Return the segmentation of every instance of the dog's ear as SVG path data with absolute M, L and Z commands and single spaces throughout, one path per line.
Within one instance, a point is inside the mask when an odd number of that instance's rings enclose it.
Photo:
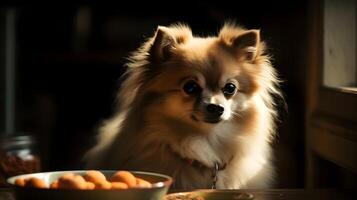
M 154 41 L 151 47 L 149 52 L 150 54 L 151 61 L 156 62 L 161 62 L 166 60 L 170 58 L 172 47 L 173 49 L 176 43 L 174 36 L 170 34 L 170 32 L 169 28 L 162 26 L 158 26 L 157 30 L 154 37 Z
M 260 42 L 260 31 L 258 30 L 250 30 L 245 32 L 233 39 L 232 44 L 232 45 L 244 54 L 245 54 L 245 58 L 250 61 L 254 60 L 256 58 L 258 50 L 258 46 Z
M 225 44 L 229 46 L 233 51 L 234 53 L 244 57 L 246 60 L 251 61 L 255 60 L 259 52 L 260 38 L 260 32 L 259 30 L 251 29 L 253 30 L 248 30 L 244 31 L 240 30 L 227 31 L 226 33 L 221 34 L 221 36 Z

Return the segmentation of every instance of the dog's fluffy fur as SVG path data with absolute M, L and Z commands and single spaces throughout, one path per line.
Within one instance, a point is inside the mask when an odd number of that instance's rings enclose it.
M 98 137 L 98 143 L 85 156 L 88 168 L 140 170 L 163 173 L 174 177 L 174 188 L 210 188 L 212 184 L 212 171 L 216 163 L 226 164 L 226 168 L 218 172 L 217 188 L 235 189 L 240 188 L 266 188 L 271 186 L 274 175 L 273 167 L 271 163 L 271 150 L 270 143 L 274 137 L 276 113 L 273 95 L 280 95 L 276 74 L 265 51 L 265 45 L 260 39 L 259 30 L 246 30 L 232 23 L 226 23 L 217 36 L 207 37 L 195 37 L 188 26 L 180 24 L 165 27 L 159 26 L 154 36 L 142 45 L 129 59 L 127 76 L 121 87 L 118 97 L 118 109 L 112 118 L 104 122 Z M 209 104 L 219 105 L 225 109 L 220 117 L 212 121 L 205 108 Z M 194 81 L 199 88 L 191 94 L 183 89 L 188 81 Z M 222 91 L 227 83 L 233 83 L 237 88 L 233 94 L 226 94 Z M 187 159 L 195 160 L 206 167 L 190 165 Z

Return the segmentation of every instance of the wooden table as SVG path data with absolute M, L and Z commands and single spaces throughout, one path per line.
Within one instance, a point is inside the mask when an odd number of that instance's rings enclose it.
M 308 189 L 310 190 L 302 189 L 278 189 L 274 190 L 246 190 L 247 192 L 251 192 L 254 196 L 256 200 L 312 200 L 335 200 L 339 199 L 344 200 L 353 199 L 357 199 L 357 192 L 355 191 L 350 190 L 346 190 L 342 191 L 343 190 L 327 189 Z M 351 198 L 354 197 L 356 198 Z
M 8 188 L 1 188 L 0 186 L 0 200 L 14 200 L 14 198 L 12 194 L 12 191 Z
M 357 191 L 349 190 L 324 189 L 314 189 L 310 190 L 302 189 L 270 189 L 268 190 L 237 190 L 240 192 L 245 192 L 250 193 L 254 195 L 254 200 L 348 200 L 357 199 Z M 0 188 L 0 200 L 15 200 L 12 194 L 11 189 L 7 188 Z M 180 192 L 178 191 L 170 191 L 173 192 Z M 179 191 L 182 192 L 184 191 Z
M 348 200 L 357 199 L 357 191 L 349 190 L 325 189 L 270 189 L 266 190 L 233 190 L 237 195 L 238 193 L 248 193 L 253 194 L 255 200 Z M 223 196 L 220 198 L 206 198 L 209 199 L 237 199 L 232 195 L 228 198 Z M 224 190 L 220 190 L 220 191 L 229 193 L 233 191 L 232 190 Z M 186 191 L 170 191 L 170 193 L 184 192 Z

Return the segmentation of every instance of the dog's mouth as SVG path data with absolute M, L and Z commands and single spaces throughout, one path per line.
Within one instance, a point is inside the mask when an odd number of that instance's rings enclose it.
M 194 121 L 198 122 L 200 120 L 193 114 L 191 114 L 191 119 Z
M 202 120 L 201 120 L 196 116 L 193 114 L 192 113 L 191 118 L 192 120 L 197 122 L 202 121 L 206 123 L 215 124 L 220 122 L 221 121 L 223 120 L 220 118 L 206 118 Z
M 203 120 L 204 122 L 213 124 L 218 123 L 223 120 L 220 118 L 216 119 L 207 119 Z

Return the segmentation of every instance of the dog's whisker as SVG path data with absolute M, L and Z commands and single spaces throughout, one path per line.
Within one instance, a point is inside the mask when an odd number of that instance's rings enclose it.
M 236 116 L 237 117 L 242 117 L 242 114 L 237 112 L 232 111 L 232 113 L 231 111 L 232 115 Z

